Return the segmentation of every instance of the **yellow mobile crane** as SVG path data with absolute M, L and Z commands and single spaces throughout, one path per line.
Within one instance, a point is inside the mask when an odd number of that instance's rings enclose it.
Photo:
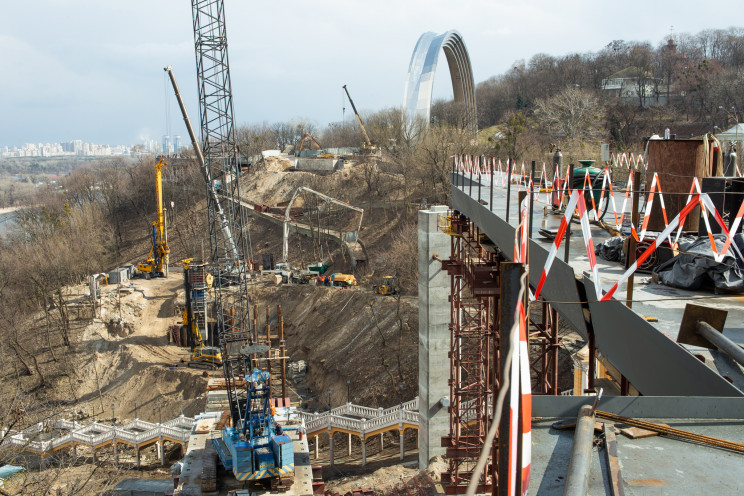
M 153 222 L 152 229 L 152 243 L 150 251 L 145 262 L 138 264 L 137 269 L 144 273 L 146 278 L 155 277 L 167 277 L 167 271 L 169 255 L 169 249 L 165 229 L 165 224 L 163 204 L 162 181 L 162 175 L 161 168 L 167 164 L 162 158 L 155 164 L 156 178 L 156 199 L 157 221 Z
M 372 149 L 374 148 L 358 113 L 354 103 L 349 93 L 346 84 L 343 87 L 351 104 L 357 120 L 359 124 L 365 139 L 365 144 L 363 147 L 368 149 Z

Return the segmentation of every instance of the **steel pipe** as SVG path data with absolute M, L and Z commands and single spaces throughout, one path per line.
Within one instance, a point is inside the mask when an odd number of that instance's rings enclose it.
M 585 405 L 579 410 L 572 449 L 564 491 L 564 496 L 585 496 L 588 491 L 588 482 L 590 459 L 590 455 L 592 451 L 595 419 L 593 407 L 589 405 Z
M 744 349 L 717 330 L 706 322 L 702 321 L 697 321 L 696 326 L 697 333 L 699 334 L 709 341 L 741 365 L 744 366 Z

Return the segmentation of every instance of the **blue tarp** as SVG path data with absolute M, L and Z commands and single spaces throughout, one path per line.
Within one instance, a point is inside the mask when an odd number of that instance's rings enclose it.
M 0 468 L 0 480 L 8 478 L 14 474 L 24 470 L 24 468 L 19 466 L 9 465 L 5 465 Z

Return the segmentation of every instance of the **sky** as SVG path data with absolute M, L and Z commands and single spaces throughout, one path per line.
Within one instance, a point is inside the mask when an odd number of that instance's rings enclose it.
M 597 52 L 613 40 L 648 41 L 655 46 L 672 33 L 696 33 L 705 29 L 730 28 L 729 14 L 742 11 L 741 0 L 718 0 L 713 8 L 702 9 L 699 2 L 684 0 L 674 2 L 571 0 L 374 0 L 257 1 L 224 0 L 235 117 L 237 125 L 305 119 L 321 127 L 354 117 L 341 87 L 346 83 L 359 112 L 401 106 L 408 67 L 415 43 L 423 32 L 459 31 L 467 46 L 476 83 L 508 71 L 516 61 L 541 53 L 558 56 L 576 52 Z M 183 0 L 129 0 L 125 1 L 77 0 L 0 0 L 0 146 L 79 140 L 103 144 L 136 144 L 149 137 L 157 140 L 169 132 L 187 141 L 187 134 L 163 67 L 172 64 L 189 112 L 197 129 L 199 115 L 190 2 Z M 434 89 L 434 98 L 452 98 L 446 59 L 440 57 Z

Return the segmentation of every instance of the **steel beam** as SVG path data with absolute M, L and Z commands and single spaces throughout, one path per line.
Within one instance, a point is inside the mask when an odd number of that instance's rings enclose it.
M 567 320 L 578 333 L 586 339 L 587 333 L 583 312 L 580 304 L 566 302 L 577 302 L 581 300 L 577 286 L 575 273 L 571 266 L 556 258 L 553 263 L 550 274 L 546 281 L 541 294 L 563 318 Z M 495 213 L 468 196 L 462 189 L 453 186 L 451 190 L 453 208 L 468 217 L 502 252 L 506 259 L 513 261 L 515 229 Z M 531 267 L 544 267 L 548 253 L 542 245 L 530 239 L 529 243 L 530 263 Z M 530 285 L 536 287 L 540 278 L 541 270 L 531 270 L 530 275 Z M 464 180 L 470 182 L 467 176 Z M 456 179 L 452 178 L 453 185 Z

